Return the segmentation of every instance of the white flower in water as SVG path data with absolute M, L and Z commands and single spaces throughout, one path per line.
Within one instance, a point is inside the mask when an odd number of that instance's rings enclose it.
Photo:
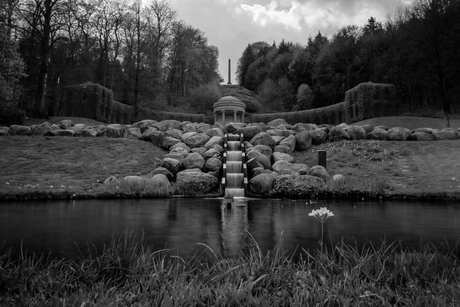
M 309 212 L 309 216 L 312 216 L 316 218 L 320 221 L 322 222 L 326 221 L 329 217 L 334 216 L 333 212 L 328 209 L 324 207 L 319 208 L 321 209 L 313 210 L 310 214 Z

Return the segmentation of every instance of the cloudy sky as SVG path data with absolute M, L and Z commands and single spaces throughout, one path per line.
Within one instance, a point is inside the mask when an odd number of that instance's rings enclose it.
M 309 36 L 315 36 L 319 31 L 330 38 L 342 27 L 348 25 L 363 26 L 371 15 L 380 21 L 386 21 L 388 14 L 393 15 L 398 8 L 408 5 L 414 0 L 170 0 L 171 7 L 177 11 L 180 19 L 204 32 L 210 44 L 219 48 L 219 70 L 226 83 L 228 79 L 228 59 L 231 59 L 231 82 L 236 85 L 236 71 L 237 61 L 248 44 L 259 41 L 264 41 L 271 44 L 275 40 L 278 44 L 283 38 L 288 41 L 305 45 Z

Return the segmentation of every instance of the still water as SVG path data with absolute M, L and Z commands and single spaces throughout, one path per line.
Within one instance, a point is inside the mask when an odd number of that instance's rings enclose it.
M 249 241 L 246 229 L 254 238 L 263 252 L 273 249 L 280 241 L 288 256 L 299 252 L 303 249 L 318 249 L 321 232 L 320 222 L 307 215 L 314 209 L 326 207 L 335 213 L 325 224 L 325 240 L 329 246 L 342 241 L 360 246 L 371 243 L 378 246 L 385 238 L 385 242 L 401 241 L 404 246 L 418 247 L 422 243 L 445 244 L 454 247 L 460 238 L 460 205 L 451 203 L 364 202 L 318 201 L 314 204 L 308 204 L 304 201 L 295 201 L 276 199 L 255 199 L 246 201 L 245 206 L 225 205 L 222 199 L 157 199 L 153 200 L 102 200 L 0 203 L 0 246 L 1 252 L 12 247 L 16 256 L 21 249 L 38 254 L 44 253 L 59 257 L 64 253 L 72 255 L 87 254 L 88 246 L 100 247 L 103 242 L 109 243 L 113 235 L 117 239 L 127 229 L 144 235 L 144 242 L 155 250 L 170 249 L 172 254 L 187 258 L 203 253 L 205 244 L 224 257 L 236 257 Z

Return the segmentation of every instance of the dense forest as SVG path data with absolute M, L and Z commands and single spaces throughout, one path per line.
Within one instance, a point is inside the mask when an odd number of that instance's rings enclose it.
M 330 38 L 319 33 L 314 37 L 309 37 L 305 46 L 297 43 L 282 41 L 278 43 L 256 42 L 248 45 L 239 59 L 237 74 L 240 85 L 257 93 L 261 104 L 266 111 L 277 112 L 302 110 L 330 105 L 343 101 L 345 92 L 362 82 L 385 83 L 395 83 L 403 112 L 413 112 L 440 110 L 447 116 L 460 110 L 460 5 L 459 0 L 417 0 L 409 7 L 398 9 L 384 21 L 379 21 L 371 16 L 363 27 L 352 25 L 341 28 Z
M 130 3 L 122 0 L 0 0 L 0 114 L 11 119 L 11 115 L 23 116 L 25 111 L 27 115 L 45 118 L 52 115 L 66 85 L 88 82 L 98 83 L 114 91 L 116 101 L 134 106 L 135 113 L 146 107 L 154 107 L 155 102 L 162 101 L 171 105 L 174 97 L 190 96 L 194 89 L 207 84 L 217 83 L 222 79 L 218 74 L 218 48 L 209 44 L 203 32 L 181 21 L 177 13 L 166 0 L 135 1 Z M 164 110 L 164 106 L 156 106 Z

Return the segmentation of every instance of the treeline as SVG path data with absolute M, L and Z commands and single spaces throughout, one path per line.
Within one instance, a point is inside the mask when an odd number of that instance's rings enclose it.
M 248 45 L 239 60 L 237 74 L 239 83 L 246 88 L 258 93 L 260 101 L 267 111 L 280 112 L 302 110 L 330 105 L 343 101 L 346 91 L 363 82 L 388 83 L 396 85 L 397 95 L 408 112 L 415 112 L 420 109 L 441 110 L 448 116 L 459 107 L 460 93 L 460 0 L 418 0 L 411 6 L 399 10 L 382 23 L 371 16 L 363 27 L 353 25 L 342 28 L 330 38 L 319 33 L 314 37 L 309 38 L 306 45 L 283 41 L 277 43 L 256 42 Z
M 167 0 L 130 1 L 116 0 L 0 0 L 0 113 L 4 115 L 19 110 L 25 110 L 28 116 L 46 117 L 52 115 L 66 85 L 80 84 L 88 81 L 99 84 L 114 91 L 115 100 L 134 106 L 135 118 L 140 110 L 153 106 L 155 101 L 161 100 L 167 104 L 175 97 L 186 96 L 194 89 L 220 80 L 218 73 L 218 48 L 209 44 L 203 32 L 182 21 Z

